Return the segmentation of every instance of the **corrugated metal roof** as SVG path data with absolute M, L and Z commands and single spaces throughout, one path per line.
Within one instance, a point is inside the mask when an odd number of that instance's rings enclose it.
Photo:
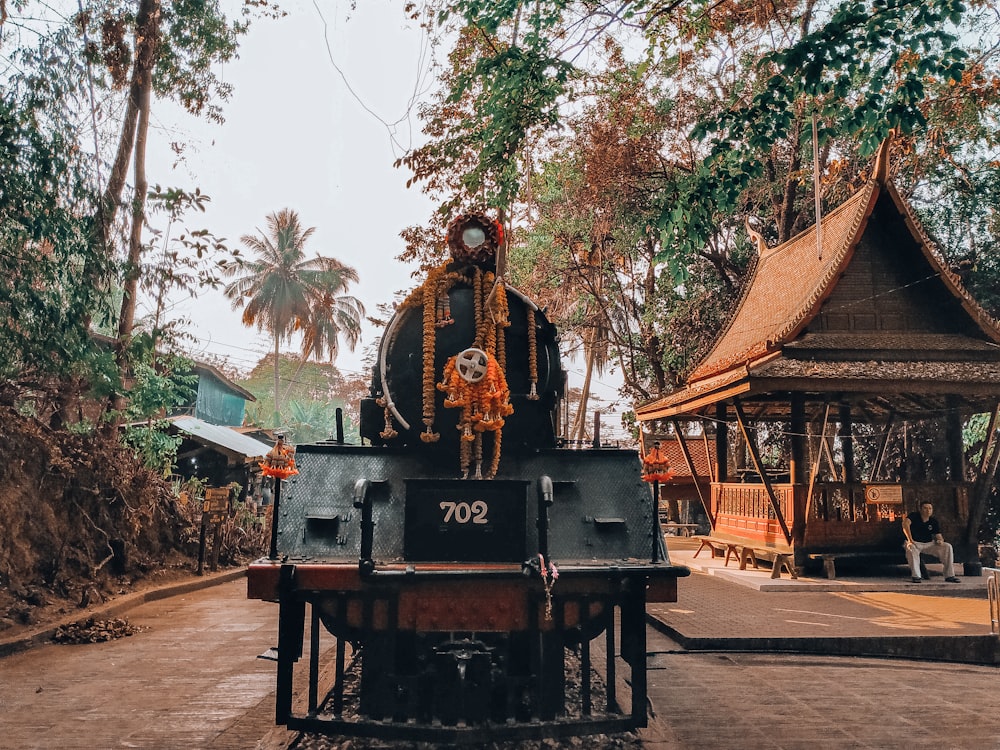
M 174 426 L 201 442 L 221 447 L 231 452 L 243 455 L 249 458 L 262 457 L 271 450 L 271 446 L 267 444 L 242 434 L 228 427 L 216 425 L 191 417 L 176 417 L 171 420 Z

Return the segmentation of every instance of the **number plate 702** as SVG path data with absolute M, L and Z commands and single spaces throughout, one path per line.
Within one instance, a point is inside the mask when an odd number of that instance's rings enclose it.
M 488 524 L 488 504 L 480 499 L 470 503 L 466 502 L 441 501 L 438 506 L 444 511 L 443 522 L 465 524 L 469 523 L 478 524 Z

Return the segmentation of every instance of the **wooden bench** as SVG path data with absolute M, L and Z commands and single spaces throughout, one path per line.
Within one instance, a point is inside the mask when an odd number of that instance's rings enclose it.
M 897 549 L 881 549 L 807 553 L 806 558 L 815 561 L 821 561 L 825 577 L 832 580 L 836 578 L 836 560 L 860 560 L 883 564 L 907 564 L 905 552 L 901 547 Z M 937 562 L 935 557 L 928 555 L 922 555 L 921 568 L 926 578 L 926 561 Z
M 698 528 L 698 524 L 690 523 L 661 522 L 661 527 L 664 531 L 673 530 L 677 532 L 677 536 L 688 537 L 692 536 L 693 532 L 696 532 Z
M 713 558 L 725 556 L 725 565 L 727 566 L 731 557 L 739 558 L 739 549 L 737 544 L 714 537 L 701 535 L 693 537 L 699 541 L 699 547 L 692 557 L 698 557 L 702 550 L 708 548 Z
M 752 564 L 755 569 L 759 569 L 758 558 L 772 562 L 771 579 L 780 578 L 782 569 L 786 569 L 793 580 L 798 578 L 794 563 L 793 551 L 789 548 L 752 543 L 745 540 L 708 535 L 695 537 L 700 543 L 693 557 L 697 557 L 701 551 L 707 548 L 711 550 L 713 557 L 725 556 L 724 564 L 727 568 L 731 559 L 738 561 L 740 570 L 746 570 L 748 564 Z
M 744 547 L 744 554 L 752 559 L 755 568 L 759 567 L 756 561 L 758 557 L 769 560 L 772 564 L 771 579 L 777 579 L 781 577 L 781 572 L 783 568 L 788 571 L 790 578 L 797 579 L 798 575 L 794 563 L 794 556 L 791 549 L 781 549 L 765 546 L 760 546 Z M 745 570 L 745 563 L 741 560 L 740 570 Z M 749 549 L 749 555 L 746 554 Z

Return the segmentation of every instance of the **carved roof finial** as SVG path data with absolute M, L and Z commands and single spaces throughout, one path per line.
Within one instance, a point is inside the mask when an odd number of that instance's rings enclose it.
M 768 248 L 767 242 L 761 232 L 755 229 L 750 222 L 750 217 L 749 215 L 745 217 L 745 228 L 749 237 L 759 254 L 763 254 Z
M 896 134 L 895 128 L 889 130 L 890 131 L 879 147 L 873 172 L 873 178 L 881 184 L 885 184 L 889 176 L 891 143 Z

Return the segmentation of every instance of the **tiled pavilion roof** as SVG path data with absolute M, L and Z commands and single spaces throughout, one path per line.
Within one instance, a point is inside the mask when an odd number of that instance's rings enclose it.
M 673 484 L 692 482 L 692 477 L 676 435 L 654 435 L 647 433 L 641 433 L 643 454 L 650 450 L 654 442 L 659 442 L 661 452 L 665 454 L 671 469 L 674 473 Z M 716 462 L 714 437 L 700 437 L 684 437 L 697 477 L 701 479 L 709 478 L 715 475 L 715 466 Z
M 887 382 L 961 383 L 1000 394 L 1000 366 L 991 363 L 1000 358 L 1000 327 L 963 288 L 959 278 L 949 270 L 904 198 L 877 165 L 874 176 L 858 192 L 821 220 L 819 244 L 816 225 L 773 249 L 761 246 L 759 258 L 728 322 L 707 357 L 695 368 L 683 389 L 637 409 L 640 422 L 695 411 L 726 397 L 771 389 L 763 380 L 789 381 L 807 377 L 817 382 L 817 390 L 877 390 Z M 877 204 L 899 217 L 942 286 L 973 323 L 969 332 L 884 331 L 880 330 L 812 333 L 806 330 L 851 263 Z M 885 368 L 884 360 L 897 363 Z M 818 383 L 826 379 L 829 389 Z M 884 146 L 879 161 L 887 155 Z

